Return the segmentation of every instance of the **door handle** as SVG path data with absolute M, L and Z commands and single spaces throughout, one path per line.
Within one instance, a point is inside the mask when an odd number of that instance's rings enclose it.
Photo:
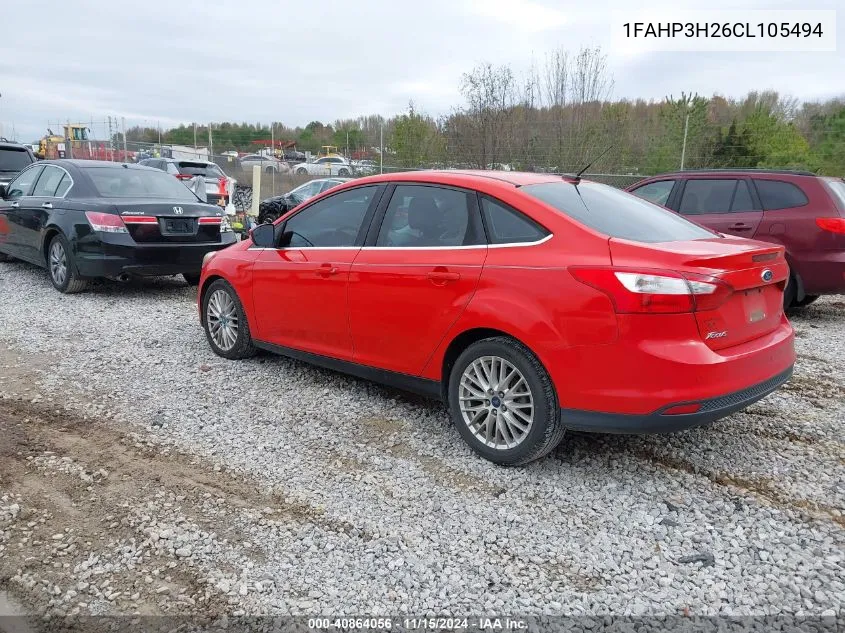
M 438 283 L 444 283 L 452 281 L 456 281 L 460 279 L 460 274 L 456 272 L 440 271 L 432 271 L 427 274 L 427 278 L 433 282 Z
M 42 208 L 47 209 L 53 209 L 53 204 L 49 202 L 46 202 L 42 204 Z
M 731 229 L 736 230 L 749 230 L 752 228 L 750 225 L 743 223 L 736 223 L 731 226 Z
M 20 205 L 19 202 L 11 202 L 10 205 L 13 208 L 19 208 Z
M 327 263 L 321 265 L 317 271 L 317 274 L 320 276 L 326 277 L 337 274 L 339 271 L 338 267 L 337 267 Z

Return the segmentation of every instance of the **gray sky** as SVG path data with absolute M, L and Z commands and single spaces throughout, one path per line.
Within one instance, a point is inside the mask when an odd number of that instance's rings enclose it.
M 603 46 L 615 81 L 613 97 L 657 99 L 686 92 L 739 96 L 751 89 L 774 89 L 807 101 L 845 94 L 845 7 L 837 0 L 818 0 L 800 8 L 838 9 L 838 52 L 816 53 L 658 53 L 631 55 L 610 48 L 612 10 L 632 5 L 630 0 L 553 1 L 549 0 L 235 0 L 151 0 L 129 3 L 100 0 L 21 0 L 4 9 L 0 54 L 0 120 L 3 135 L 11 136 L 13 123 L 19 140 L 34 140 L 45 133 L 48 121 L 104 121 L 108 115 L 127 118 L 127 124 L 163 125 L 212 121 L 282 122 L 292 126 L 374 113 L 390 116 L 405 110 L 411 98 L 419 110 L 437 116 L 460 104 L 460 76 L 479 62 L 508 63 L 519 73 L 557 47 Z M 713 0 L 706 7 L 759 9 L 796 8 L 793 1 Z M 659 17 L 661 7 L 701 8 L 701 2 L 657 0 L 648 4 Z

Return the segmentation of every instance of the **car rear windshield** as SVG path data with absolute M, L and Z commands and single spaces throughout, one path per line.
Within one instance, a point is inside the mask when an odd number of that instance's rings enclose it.
M 685 219 L 677 214 L 631 194 L 603 184 L 583 181 L 577 185 L 564 181 L 560 182 L 523 186 L 522 191 L 542 201 L 579 222 L 610 237 L 621 238 L 634 241 L 650 243 L 713 238 L 716 234 Z
M 29 153 L 22 148 L 7 148 L 0 148 L 0 171 L 11 172 L 16 172 L 20 171 L 29 165 L 34 162 Z
M 85 170 L 91 179 L 97 191 L 102 197 L 113 198 L 131 198 L 144 197 L 164 199 L 186 202 L 197 202 L 198 198 L 183 184 L 171 175 L 158 170 L 117 168 L 109 167 L 90 167 Z
M 181 175 L 199 176 L 217 178 L 225 176 L 222 170 L 215 164 L 211 164 L 192 162 L 177 162 L 177 169 Z

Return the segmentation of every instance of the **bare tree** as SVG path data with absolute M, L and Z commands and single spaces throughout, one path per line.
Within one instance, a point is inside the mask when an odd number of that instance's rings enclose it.
M 500 148 L 504 139 L 509 117 L 515 101 L 515 78 L 510 66 L 493 67 L 489 62 L 478 66 L 469 73 L 463 74 L 461 91 L 468 105 L 463 113 L 469 129 L 464 141 L 470 145 L 473 158 L 472 162 L 483 169 L 500 159 Z

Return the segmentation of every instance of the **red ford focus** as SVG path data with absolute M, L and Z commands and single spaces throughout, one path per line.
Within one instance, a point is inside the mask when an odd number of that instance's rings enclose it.
M 500 464 L 522 464 L 550 452 L 568 430 L 626 433 L 669 432 L 708 423 L 744 408 L 788 381 L 795 361 L 793 332 L 781 308 L 788 271 L 782 247 L 717 234 L 649 202 L 602 184 L 541 174 L 454 171 L 405 173 L 357 179 L 308 201 L 275 222 L 255 228 L 250 239 L 205 257 L 198 300 L 200 317 L 213 352 L 230 359 L 247 357 L 260 348 L 446 400 L 456 427 L 473 450 Z

